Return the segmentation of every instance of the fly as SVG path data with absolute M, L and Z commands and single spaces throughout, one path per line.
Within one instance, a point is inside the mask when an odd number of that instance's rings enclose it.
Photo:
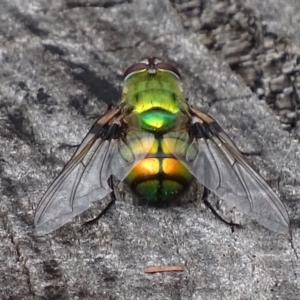
M 45 234 L 54 231 L 91 206 L 94 201 L 102 199 L 113 191 L 108 182 L 112 176 L 127 183 L 136 195 L 151 204 L 168 202 L 186 191 L 193 180 L 197 180 L 229 205 L 250 216 L 266 228 L 279 233 L 287 233 L 289 228 L 289 219 L 286 209 L 276 194 L 270 187 L 251 167 L 234 144 L 214 119 L 207 114 L 189 105 L 183 93 L 180 74 L 176 67 L 171 64 L 152 58 L 134 64 L 124 72 L 122 97 L 118 106 L 110 110 L 97 120 L 71 159 L 51 185 L 39 203 L 35 217 L 35 223 L 38 234 Z

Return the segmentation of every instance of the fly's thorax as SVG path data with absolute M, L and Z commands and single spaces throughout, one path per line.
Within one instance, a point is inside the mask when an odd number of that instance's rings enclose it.
M 126 181 L 135 193 L 146 202 L 154 204 L 160 203 L 159 204 L 173 201 L 177 197 L 188 188 L 193 179 L 193 175 L 189 171 L 180 161 L 174 157 L 171 150 L 165 146 L 163 136 L 155 139 L 152 146 L 148 151 L 145 158 L 137 162 L 137 163 L 131 172 L 127 176 Z
M 157 135 L 162 135 L 168 132 L 176 130 L 185 130 L 187 127 L 188 118 L 185 114 L 180 111 L 175 113 L 171 113 L 165 110 L 156 108 L 154 109 L 148 110 L 143 113 L 139 113 L 133 112 L 126 116 L 125 118 L 128 128 L 137 128 L 140 130 L 144 130 L 152 134 Z
M 176 76 L 169 72 L 157 71 L 154 75 L 150 75 L 146 72 L 137 73 L 129 77 L 124 83 L 122 99 L 122 102 L 132 108 L 132 113 L 134 116 L 136 123 L 141 129 L 153 132 L 164 132 L 173 128 L 177 125 L 179 116 L 186 110 L 186 103 L 182 91 L 181 82 Z

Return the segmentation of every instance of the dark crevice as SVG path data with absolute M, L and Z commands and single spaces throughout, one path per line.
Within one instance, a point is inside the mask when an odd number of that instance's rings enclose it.
M 56 55 L 63 56 L 67 54 L 66 51 L 55 45 L 47 44 L 43 43 L 44 51 L 45 52 L 50 52 L 52 55 Z
M 26 278 L 27 285 L 28 287 L 28 291 L 30 295 L 35 296 L 31 282 L 31 277 L 30 272 L 27 266 L 27 257 L 23 256 L 25 255 L 21 253 L 21 250 L 18 242 L 16 241 L 15 240 L 15 236 L 14 238 L 13 233 L 11 233 L 10 238 L 10 240 L 15 249 L 16 257 L 17 262 L 23 265 L 23 273 L 25 274 Z
M 21 107 L 18 109 L 16 109 L 12 112 L 7 112 L 8 122 L 6 123 L 7 127 L 7 128 L 10 132 L 10 136 L 16 136 L 20 139 L 30 144 L 34 144 L 36 143 L 36 139 L 30 122 L 26 115 L 26 107 Z

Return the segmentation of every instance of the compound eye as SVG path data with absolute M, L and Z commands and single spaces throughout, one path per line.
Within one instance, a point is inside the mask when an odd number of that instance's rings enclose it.
M 140 63 L 142 62 L 138 63 L 132 65 L 128 68 L 127 69 L 124 73 L 123 76 L 123 80 L 129 75 L 132 73 L 139 72 L 137 71 L 147 70 L 147 64 L 145 63 Z
M 160 62 L 156 64 L 156 68 L 168 71 L 173 73 L 179 78 L 181 78 L 181 76 L 177 68 L 173 65 L 169 63 L 164 62 Z

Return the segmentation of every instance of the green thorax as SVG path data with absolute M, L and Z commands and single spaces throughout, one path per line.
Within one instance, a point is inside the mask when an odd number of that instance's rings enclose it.
M 142 129 L 153 132 L 164 132 L 171 129 L 177 125 L 180 118 L 181 112 L 185 110 L 186 104 L 179 78 L 169 71 L 157 70 L 155 74 L 150 74 L 145 70 L 130 75 L 124 82 L 122 97 L 122 102 L 128 107 L 132 109 L 131 121 L 135 122 Z

